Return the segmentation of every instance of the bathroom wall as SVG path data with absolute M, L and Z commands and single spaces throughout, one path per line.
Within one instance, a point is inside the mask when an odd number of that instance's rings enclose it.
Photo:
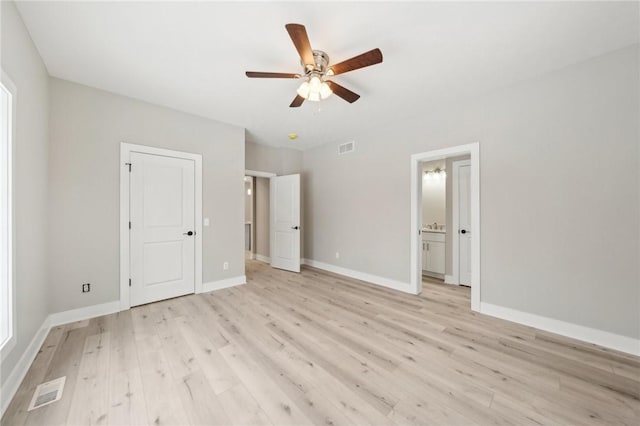
M 443 173 L 438 174 L 434 173 L 424 173 L 426 172 L 433 171 L 438 168 L 442 170 L 446 167 L 444 160 L 437 160 L 423 163 L 422 184 L 422 222 L 423 226 L 436 224 L 443 225 L 447 224 L 446 203 L 446 189 L 445 184 L 447 179 Z

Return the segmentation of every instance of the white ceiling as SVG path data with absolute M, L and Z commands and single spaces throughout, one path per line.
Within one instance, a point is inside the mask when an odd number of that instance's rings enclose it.
M 405 116 L 413 116 L 448 101 L 468 97 L 639 42 L 638 2 L 452 3 L 412 3 L 242 2 L 97 2 L 48 2 L 18 2 L 18 8 L 51 75 L 57 77 L 247 128 L 247 139 L 268 145 L 306 148 L 327 142 L 350 140 L 364 126 L 380 125 Z M 384 54 L 384 63 L 335 77 L 335 81 L 363 96 L 352 105 L 334 96 L 320 103 L 306 102 L 300 109 L 288 108 L 300 80 L 247 79 L 243 71 L 301 72 L 298 55 L 283 25 L 292 22 L 305 24 L 313 48 L 328 52 L 333 64 L 378 46 Z M 288 141 L 287 134 L 294 132 L 301 136 L 295 141 Z

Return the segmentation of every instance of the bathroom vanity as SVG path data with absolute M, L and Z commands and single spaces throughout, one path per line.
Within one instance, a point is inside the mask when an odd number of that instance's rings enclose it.
M 445 230 L 437 230 L 423 229 L 422 234 L 422 264 L 423 274 L 443 279 L 445 272 Z

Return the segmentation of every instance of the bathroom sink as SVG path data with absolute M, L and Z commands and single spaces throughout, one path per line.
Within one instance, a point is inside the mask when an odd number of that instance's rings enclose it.
M 422 232 L 443 233 L 446 233 L 446 230 L 440 230 L 424 228 L 423 227 Z

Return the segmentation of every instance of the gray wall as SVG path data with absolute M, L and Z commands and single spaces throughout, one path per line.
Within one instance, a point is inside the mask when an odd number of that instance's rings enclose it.
M 284 175 L 298 173 L 302 172 L 303 162 L 303 152 L 295 149 L 274 147 L 262 145 L 247 141 L 245 144 L 245 166 L 247 170 L 270 172 L 279 175 Z
M 337 144 L 332 143 L 304 152 L 305 180 L 305 257 L 409 283 L 410 261 L 410 154 L 479 141 L 481 172 L 481 257 L 482 301 L 636 338 L 640 337 L 639 234 L 640 208 L 639 153 L 638 44 L 456 105 L 443 105 L 438 111 L 422 111 L 418 104 L 415 118 L 399 119 L 396 124 L 357 135 L 355 153 L 337 156 Z
M 203 217 L 210 217 L 211 227 L 203 227 L 203 283 L 244 275 L 243 244 L 243 223 L 244 129 L 172 110 L 58 79 L 52 78 L 50 82 L 50 156 L 49 171 L 51 200 L 50 207 L 50 285 L 56 289 L 51 298 L 53 312 L 119 300 L 119 198 L 120 142 L 127 142 L 203 154 Z M 79 289 L 82 282 L 92 282 L 92 291 L 83 295 Z M 223 261 L 229 261 L 229 271 L 222 269 Z
M 4 1 L 0 3 L 1 27 L 1 66 L 17 88 L 13 150 L 13 174 L 14 228 L 13 233 L 14 253 L 14 277 L 16 320 L 16 345 L 9 354 L 2 353 L 0 386 L 4 386 L 5 381 L 50 311 L 49 301 L 51 284 L 47 272 L 48 261 L 47 256 L 48 216 L 47 211 L 48 191 L 47 187 L 48 151 L 48 73 L 13 3 Z

